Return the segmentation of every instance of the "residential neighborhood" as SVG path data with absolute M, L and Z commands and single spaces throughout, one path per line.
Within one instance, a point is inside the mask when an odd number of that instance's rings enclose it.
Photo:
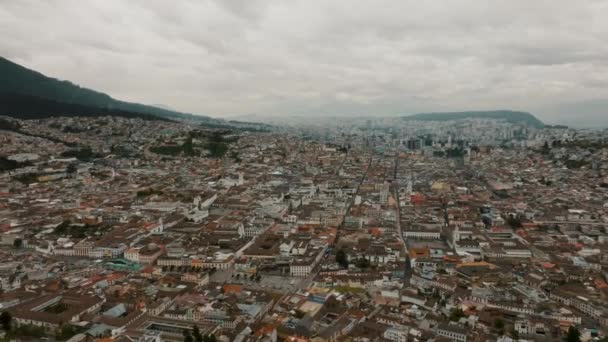
M 105 116 L 24 120 L 3 117 L 4 127 L 20 127 L 0 131 L 0 256 L 0 307 L 5 340 L 104 341 L 313 341 L 556 341 L 576 332 L 583 341 L 605 340 L 608 335 L 608 144 L 608 132 L 554 127 L 536 128 L 500 120 L 475 119 L 453 122 L 366 120 L 331 126 L 267 130 L 210 128 L 182 123 Z

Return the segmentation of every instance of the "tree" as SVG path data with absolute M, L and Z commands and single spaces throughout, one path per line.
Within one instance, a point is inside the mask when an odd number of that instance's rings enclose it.
M 10 313 L 6 311 L 3 311 L 0 315 L 0 325 L 1 325 L 3 330 L 8 331 L 9 331 L 11 327 L 12 317 Z
M 356 262 L 356 266 L 359 268 L 367 268 L 371 265 L 369 260 L 368 260 L 364 258 L 358 258 Z
M 64 324 L 56 331 L 55 335 L 55 339 L 59 341 L 63 341 L 68 340 L 74 336 L 82 331 L 82 328 L 78 327 L 68 324 Z M 104 336 L 107 335 L 111 335 L 107 329 L 105 332 L 100 335 Z
M 66 169 L 66 173 L 67 173 L 71 175 L 75 174 L 77 171 L 77 165 L 74 163 L 69 163 Z
M 201 334 L 199 329 L 198 326 L 194 325 L 192 331 L 192 336 L 195 342 L 203 342 L 203 335 Z
M 520 217 L 518 216 L 513 216 L 509 215 L 507 218 L 506 222 L 510 227 L 515 228 L 520 228 L 522 227 L 522 223 Z
M 16 238 L 13 243 L 13 246 L 18 249 L 22 247 L 23 243 L 22 239 L 18 238 Z
M 209 334 L 211 335 L 206 335 L 204 336 L 202 341 L 205 342 L 216 342 L 217 340 L 214 334 Z
M 196 154 L 196 152 L 193 147 L 192 137 L 188 137 L 184 143 L 183 142 L 182 149 L 183 151 L 186 156 L 195 156 Z
M 346 253 L 341 249 L 336 254 L 336 256 L 335 261 L 339 264 L 344 268 L 348 268 L 348 261 Z
M 547 141 L 545 141 L 541 151 L 542 154 L 545 155 L 549 154 L 550 150 L 550 149 L 549 145 Z
M 576 327 L 572 326 L 569 327 L 565 341 L 568 342 L 579 342 L 581 341 L 580 337 L 580 333 L 578 329 Z
M 184 329 L 183 332 L 184 342 L 194 342 L 194 340 L 190 333 L 187 329 Z
M 502 319 L 497 319 L 496 321 L 495 319 L 494 327 L 498 330 L 500 334 L 504 333 L 504 321 L 500 320 Z
M 511 332 L 511 336 L 513 340 L 519 340 L 519 332 L 517 330 L 513 329 Z
M 33 340 L 41 340 L 40 338 L 46 335 L 47 333 L 44 327 L 37 326 L 29 324 L 23 324 L 14 327 L 14 335 L 28 337 L 30 337 L 37 338 Z
M 459 308 L 456 308 L 452 310 L 449 317 L 450 321 L 459 321 L 461 317 L 462 318 L 466 316 L 463 311 Z

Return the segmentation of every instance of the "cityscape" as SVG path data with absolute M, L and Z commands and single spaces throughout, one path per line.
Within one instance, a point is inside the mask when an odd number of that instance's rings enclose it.
M 445 121 L 365 120 L 319 132 L 306 130 L 287 132 L 210 129 L 190 124 L 106 116 L 92 118 L 4 119 L 0 148 L 4 170 L 0 179 L 2 309 L 10 315 L 19 335 L 69 337 L 71 341 L 107 337 L 117 341 L 182 340 L 185 332 L 225 341 L 401 341 L 558 339 L 574 327 L 586 339 L 603 335 L 608 323 L 606 268 L 608 169 L 607 132 L 534 126 L 497 119 L 471 118 Z
M 608 23 L 608 1 L 454 1 L 183 0 L 177 1 L 109 0 L 0 1 L 0 229 L 0 342 L 550 342 L 608 342 Z

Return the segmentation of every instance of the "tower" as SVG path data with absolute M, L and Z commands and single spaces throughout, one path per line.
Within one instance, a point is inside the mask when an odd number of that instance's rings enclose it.
M 161 218 L 159 218 L 158 224 L 159 224 L 157 229 L 156 229 L 155 233 L 162 234 L 164 230 L 164 226 L 163 219 Z
M 407 195 L 411 195 L 413 191 L 412 177 L 410 174 L 407 179 L 407 183 L 406 192 Z

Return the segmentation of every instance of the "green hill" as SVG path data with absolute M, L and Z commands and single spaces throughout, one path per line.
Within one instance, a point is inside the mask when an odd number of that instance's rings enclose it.
M 140 118 L 146 120 L 158 120 L 171 121 L 167 118 L 150 114 L 132 112 L 116 109 L 112 109 L 82 105 L 78 104 L 61 102 L 50 100 L 33 96 L 9 93 L 0 93 L 0 115 L 12 117 L 25 120 L 32 119 L 43 119 L 48 117 L 59 116 L 69 117 L 82 116 L 94 117 L 99 116 L 117 116 L 131 118 Z
M 113 98 L 107 94 L 79 86 L 68 81 L 64 81 L 49 77 L 0 57 L 0 93 L 5 101 L 13 96 L 19 96 L 11 101 L 15 106 L 22 102 L 28 96 L 36 100 L 39 106 L 43 100 L 51 101 L 53 106 L 57 107 L 61 104 L 83 106 L 89 108 L 84 111 L 91 113 L 98 109 L 107 114 L 111 114 L 115 112 L 126 115 L 130 113 L 147 114 L 172 119 L 190 120 L 204 122 L 208 121 L 217 122 L 223 122 L 223 120 L 213 119 L 207 116 L 199 116 L 136 103 L 125 102 Z M 65 106 L 65 115 L 77 115 L 77 112 L 69 112 L 70 108 L 74 109 L 78 107 Z M 10 108 L 15 118 L 20 114 L 20 106 Z M 54 112 L 48 115 L 56 115 Z
M 420 113 L 403 117 L 404 120 L 431 121 L 443 121 L 460 120 L 470 118 L 482 118 L 502 120 L 513 123 L 522 123 L 532 127 L 541 128 L 545 126 L 541 121 L 531 114 L 527 112 L 512 111 L 506 110 L 498 110 L 496 111 L 477 111 L 455 112 Z

